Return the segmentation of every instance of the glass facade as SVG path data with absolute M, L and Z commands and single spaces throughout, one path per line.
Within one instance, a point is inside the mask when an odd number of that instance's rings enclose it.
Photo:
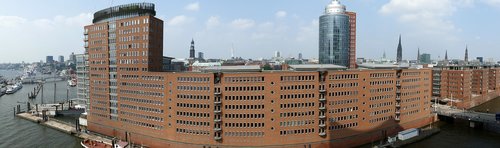
M 349 67 L 349 59 L 350 37 L 350 33 L 349 16 L 344 14 L 330 14 L 326 15 L 322 15 L 320 18 L 319 27 L 319 60 L 320 64 L 332 64 Z

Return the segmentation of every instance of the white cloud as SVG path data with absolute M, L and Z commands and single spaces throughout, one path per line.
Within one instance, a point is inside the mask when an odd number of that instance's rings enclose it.
M 15 27 L 19 25 L 24 24 L 27 20 L 24 18 L 17 16 L 0 16 L 0 27 L 2 28 L 6 27 L 5 28 Z
M 483 0 L 483 2 L 489 5 L 497 7 L 500 7 L 500 0 Z
M 186 10 L 191 11 L 199 11 L 200 10 L 200 6 L 199 2 L 194 2 L 196 3 L 191 3 L 186 6 L 185 7 Z
M 314 40 L 318 40 L 319 28 L 319 20 L 315 19 L 311 21 L 311 23 L 306 26 L 299 27 L 301 28 L 300 29 L 295 40 L 299 42 L 306 42 L 306 41 L 310 42 L 314 42 Z
M 242 18 L 234 20 L 231 22 L 231 26 L 234 28 L 239 29 L 247 29 L 253 27 L 255 25 L 255 21 L 251 19 L 240 19 Z
M 276 12 L 275 16 L 278 18 L 283 18 L 287 16 L 287 12 L 285 11 L 280 11 Z
M 398 20 L 402 22 L 415 25 L 424 31 L 435 32 L 444 32 L 457 31 L 459 30 L 449 18 L 455 13 L 458 7 L 470 4 L 472 2 L 469 0 L 391 0 L 390 2 L 382 6 L 382 8 L 378 11 L 383 14 L 393 14 L 398 16 Z
M 167 21 L 167 24 L 170 26 L 179 26 L 187 24 L 193 21 L 194 21 L 194 19 L 186 16 L 184 15 L 178 15 L 180 16 L 176 16 L 171 19 Z
M 219 17 L 215 16 L 212 16 L 207 20 L 206 24 L 207 28 L 213 28 L 221 24 L 220 23 Z

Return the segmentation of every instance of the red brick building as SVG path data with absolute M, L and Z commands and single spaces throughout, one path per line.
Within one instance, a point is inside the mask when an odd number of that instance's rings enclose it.
M 245 69 L 231 68 L 214 72 L 161 72 L 163 49 L 163 21 L 155 17 L 154 4 L 139 3 L 118 6 L 102 10 L 94 14 L 93 24 L 85 27 L 85 45 L 89 55 L 90 95 L 90 110 L 88 116 L 88 130 L 149 147 L 236 147 L 245 146 L 268 147 L 331 147 L 335 146 L 350 147 L 372 142 L 406 129 L 424 126 L 430 122 L 431 69 L 384 69 L 380 70 L 366 69 L 361 70 L 327 69 L 284 71 L 262 71 L 258 69 Z

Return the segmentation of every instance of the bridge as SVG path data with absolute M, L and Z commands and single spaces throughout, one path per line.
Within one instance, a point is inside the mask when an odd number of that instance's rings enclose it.
M 439 105 L 432 105 L 435 109 L 435 111 L 439 116 L 441 120 L 449 121 L 453 121 L 456 119 L 467 121 L 468 121 L 468 126 L 472 128 L 483 128 L 494 131 L 500 133 L 500 121 L 496 120 L 495 114 L 476 112 L 463 109 L 457 109 L 457 108 L 444 105 Z

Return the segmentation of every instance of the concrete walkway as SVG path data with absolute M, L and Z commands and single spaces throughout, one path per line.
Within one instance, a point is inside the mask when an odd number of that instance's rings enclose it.
M 76 132 L 75 126 L 68 123 L 63 122 L 53 118 L 49 118 L 49 121 L 45 122 L 42 122 L 42 118 L 33 115 L 28 113 L 21 113 L 16 115 L 17 116 L 30 121 L 58 130 L 75 136 L 84 139 L 88 139 L 98 141 L 102 141 L 103 143 L 111 145 L 112 143 L 111 139 L 108 139 L 100 136 L 94 135 L 89 134 L 81 132 Z

